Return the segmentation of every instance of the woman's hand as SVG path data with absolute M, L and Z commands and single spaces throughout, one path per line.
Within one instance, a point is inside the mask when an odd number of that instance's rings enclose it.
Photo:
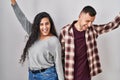
M 11 0 L 11 4 L 14 5 L 16 4 L 16 0 Z

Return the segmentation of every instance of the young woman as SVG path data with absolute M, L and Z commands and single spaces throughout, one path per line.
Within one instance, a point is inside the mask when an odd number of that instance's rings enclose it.
M 22 25 L 25 31 L 29 34 L 29 38 L 23 51 L 23 55 L 22 53 L 20 61 L 22 64 L 28 57 L 29 74 L 29 80 L 64 80 L 63 69 L 62 70 L 61 53 L 61 47 L 58 39 L 53 20 L 52 19 L 48 13 L 44 12 L 42 12 L 36 15 L 34 19 L 33 24 L 30 23 L 27 19 L 24 14 L 21 10 L 16 2 L 16 0 L 11 0 L 11 3 L 14 11 L 18 19 Z

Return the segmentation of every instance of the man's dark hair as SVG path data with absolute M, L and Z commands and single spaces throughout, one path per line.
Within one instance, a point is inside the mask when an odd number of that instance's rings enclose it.
M 82 10 L 81 12 L 85 13 L 89 13 L 90 16 L 95 16 L 97 14 L 95 9 L 91 6 L 85 6 Z

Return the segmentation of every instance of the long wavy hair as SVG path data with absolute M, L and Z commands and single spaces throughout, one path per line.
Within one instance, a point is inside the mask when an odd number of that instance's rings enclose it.
M 32 26 L 31 33 L 29 37 L 25 47 L 23 51 L 23 54 L 21 56 L 20 63 L 24 63 L 28 54 L 28 50 L 32 45 L 32 43 L 33 45 L 35 41 L 39 38 L 40 34 L 40 23 L 43 18 L 48 18 L 50 22 L 51 25 L 50 32 L 51 33 L 55 36 L 58 37 L 55 27 L 54 23 L 50 15 L 46 12 L 42 12 L 38 14 L 37 14 L 34 19 Z

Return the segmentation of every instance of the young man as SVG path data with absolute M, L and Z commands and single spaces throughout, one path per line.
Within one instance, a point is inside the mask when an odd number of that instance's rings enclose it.
M 114 19 L 115 20 L 106 24 L 98 25 L 92 24 L 96 16 L 96 12 L 94 8 L 90 6 L 85 6 L 80 13 L 79 17 L 77 21 L 73 21 L 73 23 L 71 24 L 69 24 L 62 28 L 61 32 L 60 33 L 60 41 L 62 46 L 62 50 L 64 66 L 65 76 L 65 80 L 91 80 L 91 77 L 96 75 L 101 72 L 102 72 L 101 67 L 101 65 L 99 61 L 98 51 L 97 44 L 96 40 L 99 35 L 110 31 L 116 29 L 120 24 L 120 14 Z

